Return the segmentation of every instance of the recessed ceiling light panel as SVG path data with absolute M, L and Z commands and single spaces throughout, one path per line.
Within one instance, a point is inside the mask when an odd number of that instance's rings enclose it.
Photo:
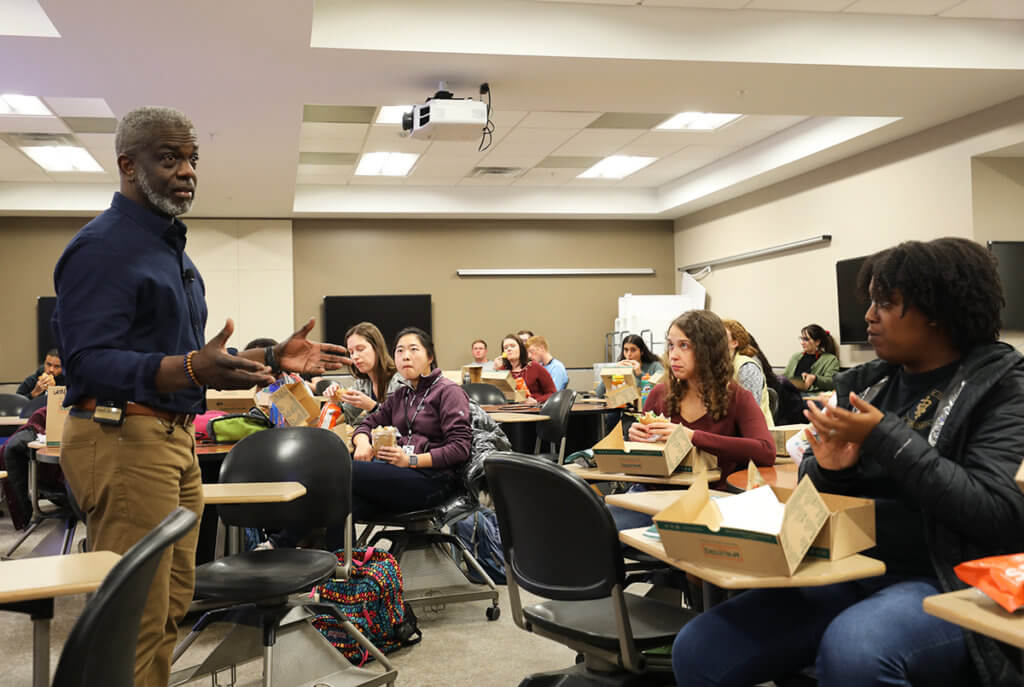
M 420 155 L 413 153 L 387 152 L 372 152 L 362 154 L 354 174 L 360 176 L 406 176 Z
M 42 101 L 39 97 L 16 94 L 2 94 L 0 97 L 0 114 L 9 114 L 26 116 L 52 116 L 51 112 Z
M 20 148 L 24 153 L 46 171 L 51 172 L 104 172 L 102 168 L 85 148 L 74 146 L 59 146 L 27 146 Z
M 658 130 L 702 130 L 706 131 L 715 130 L 739 118 L 742 114 L 699 112 L 682 112 L 671 117 L 654 128 Z
M 576 178 L 613 179 L 622 179 L 653 163 L 658 158 L 654 157 L 615 155 L 605 158 L 580 174 Z
M 374 123 L 379 125 L 383 124 L 387 125 L 396 124 L 400 125 L 404 114 L 412 111 L 413 105 L 399 105 L 397 106 L 382 106 Z

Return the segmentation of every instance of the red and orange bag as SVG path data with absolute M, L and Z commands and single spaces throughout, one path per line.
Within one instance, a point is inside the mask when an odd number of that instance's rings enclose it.
M 979 589 L 1008 611 L 1012 612 L 1024 605 L 1024 553 L 988 557 L 962 563 L 954 568 L 956 575 L 964 582 Z

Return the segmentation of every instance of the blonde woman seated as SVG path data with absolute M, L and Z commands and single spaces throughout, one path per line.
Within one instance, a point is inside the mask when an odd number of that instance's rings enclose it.
M 727 319 L 722 321 L 728 335 L 727 341 L 732 358 L 735 381 L 750 392 L 761 409 L 769 429 L 775 426 L 770 406 L 768 389 L 770 376 L 778 384 L 771 369 L 764 356 L 752 342 L 751 337 L 742 324 L 735 320 Z

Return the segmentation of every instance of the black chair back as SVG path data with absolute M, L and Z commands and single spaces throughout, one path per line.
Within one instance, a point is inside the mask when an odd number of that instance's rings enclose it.
M 493 385 L 484 383 L 470 383 L 461 385 L 469 397 L 479 405 L 501 405 L 507 403 L 505 396 L 498 388 Z
M 21 418 L 28 418 L 38 409 L 46 406 L 47 402 L 47 394 L 41 394 L 33 399 L 29 400 L 21 410 L 19 414 Z
M 610 595 L 614 586 L 624 582 L 624 564 L 615 524 L 602 499 L 581 479 L 565 469 L 523 454 L 498 452 L 488 457 L 484 465 L 499 524 L 507 571 L 520 587 L 545 598 L 565 601 L 603 598 Z
M 218 506 L 218 513 L 227 525 L 306 531 L 316 527 L 343 525 L 350 512 L 352 496 L 351 486 L 352 472 L 351 458 L 343 440 L 333 432 L 315 427 L 287 427 L 264 430 L 248 436 L 233 447 L 223 461 L 219 477 L 220 483 L 294 481 L 303 484 L 308 492 L 292 502 L 282 503 L 227 504 Z
M 96 685 L 107 687 L 131 687 L 134 683 L 134 671 L 136 648 L 141 616 L 157 566 L 165 550 L 181 538 L 196 524 L 197 516 L 186 508 L 178 507 L 153 530 L 128 550 L 109 573 L 73 627 L 62 651 L 52 687 L 90 687 Z
M 29 399 L 16 393 L 0 393 L 0 417 L 19 417 L 22 409 L 29 403 Z
M 325 378 L 320 380 L 316 384 L 314 393 L 318 396 L 323 395 L 324 391 L 333 383 L 339 380 L 332 378 Z
M 537 423 L 536 428 L 537 437 L 541 440 L 551 442 L 557 445 L 566 434 L 570 412 L 576 397 L 576 392 L 568 388 L 557 392 L 548 398 L 542 405 L 539 414 L 549 416 L 550 420 Z

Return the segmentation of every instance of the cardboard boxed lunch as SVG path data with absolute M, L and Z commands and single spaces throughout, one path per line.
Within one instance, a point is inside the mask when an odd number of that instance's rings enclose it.
M 632 367 L 626 366 L 603 367 L 600 374 L 606 390 L 605 398 L 607 407 L 618 407 L 637 400 L 640 396 L 635 375 Z
M 526 398 L 526 391 L 517 388 L 516 381 L 510 372 L 506 370 L 500 371 L 484 371 L 481 376 L 481 382 L 493 385 L 502 391 L 507 401 L 515 402 L 524 401 Z
M 698 473 L 717 468 L 717 458 L 693 445 L 680 425 L 665 442 L 636 442 L 624 440 L 620 421 L 606 437 L 593 447 L 594 456 L 599 470 L 603 472 L 670 477 L 675 471 Z
M 281 386 L 271 394 L 271 402 L 288 426 L 316 426 L 319 420 L 320 410 L 320 405 L 312 395 L 306 383 L 301 381 L 281 385 Z
M 777 425 L 769 430 L 773 437 L 777 456 L 788 456 L 787 443 L 790 439 L 801 431 L 810 426 L 805 423 L 803 424 L 795 424 Z
M 230 414 L 245 414 L 256 404 L 256 388 L 246 390 L 219 390 L 209 389 L 206 394 L 208 410 L 221 411 Z
M 875 546 L 875 511 L 874 500 L 826 493 L 818 493 L 829 512 L 829 516 L 806 556 L 830 560 L 838 560 Z M 775 487 L 775 492 L 782 498 L 789 498 L 792 490 Z
M 692 486 L 673 504 L 653 517 L 667 556 L 706 566 L 773 576 L 791 576 L 817 539 L 830 516 L 828 507 L 809 479 L 805 477 L 791 493 L 765 486 L 736 495 L 712 500 L 706 478 L 698 476 Z
M 69 409 L 63 406 L 66 395 L 66 386 L 51 386 L 46 390 L 47 396 L 46 400 L 47 408 L 45 430 L 47 446 L 60 446 L 63 428 Z

